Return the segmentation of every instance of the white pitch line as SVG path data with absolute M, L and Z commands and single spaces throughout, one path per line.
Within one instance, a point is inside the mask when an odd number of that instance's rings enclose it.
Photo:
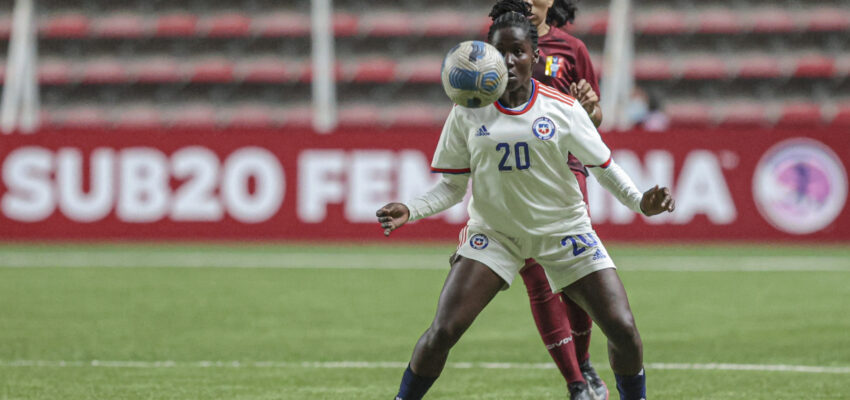
M 0 267 L 13 268 L 44 267 L 83 268 L 91 267 L 106 268 L 262 268 L 285 269 L 355 269 L 378 270 L 444 270 L 448 268 L 448 254 L 421 253 L 399 254 L 365 254 L 356 252 L 324 253 L 299 252 L 287 253 L 255 253 L 245 252 L 152 250 L 146 251 L 135 250 L 102 252 L 73 250 L 63 251 L 52 250 L 40 251 L 0 251 Z M 679 256 L 643 256 L 620 257 L 615 261 L 622 271 L 680 271 L 685 272 L 708 271 L 720 272 L 737 271 L 827 271 L 850 272 L 850 257 L 828 256 Z
M 0 368 L 33 367 L 63 368 L 68 367 L 125 368 L 155 369 L 160 368 L 266 368 L 279 369 L 290 368 L 313 369 L 401 369 L 406 368 L 407 362 L 380 361 L 376 362 L 360 361 L 291 362 L 281 361 L 106 361 L 99 360 L 85 361 L 39 360 L 0 360 Z M 645 367 L 649 370 L 696 370 L 790 372 L 824 374 L 850 374 L 850 367 L 790 365 L 782 364 L 681 363 L 648 363 Z M 555 365 L 551 363 L 525 363 L 461 362 L 449 362 L 446 367 L 457 369 L 506 369 L 510 370 L 525 369 L 554 369 Z M 599 366 L 598 369 L 607 369 L 607 366 Z

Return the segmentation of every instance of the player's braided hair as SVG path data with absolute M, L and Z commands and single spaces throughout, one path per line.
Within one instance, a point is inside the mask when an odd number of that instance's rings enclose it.
M 569 23 L 573 23 L 574 21 L 577 10 L 577 4 L 578 0 L 554 0 L 553 4 L 547 12 L 546 21 L 547 24 L 557 27 L 561 27 Z
M 490 27 L 488 33 L 488 42 L 491 42 L 494 34 L 497 30 L 510 27 L 516 27 L 525 30 L 532 43 L 532 50 L 536 54 L 538 43 L 538 36 L 537 29 L 528 18 L 531 14 L 531 6 L 523 0 L 499 0 L 493 7 L 489 15 L 493 22 Z

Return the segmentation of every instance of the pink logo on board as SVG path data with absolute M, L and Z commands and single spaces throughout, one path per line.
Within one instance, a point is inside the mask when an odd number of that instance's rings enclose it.
M 846 171 L 840 159 L 829 147 L 818 141 L 807 138 L 795 138 L 786 140 L 775 145 L 766 152 L 757 165 L 753 180 L 753 194 L 759 213 L 775 228 L 788 233 L 800 235 L 812 233 L 822 230 L 833 222 L 843 210 L 846 202 L 848 186 Z

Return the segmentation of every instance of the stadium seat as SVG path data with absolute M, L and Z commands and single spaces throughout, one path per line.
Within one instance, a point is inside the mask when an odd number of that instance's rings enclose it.
M 69 63 L 58 60 L 42 60 L 38 68 L 39 83 L 46 85 L 62 85 L 70 83 L 72 80 L 72 69 Z M 5 69 L 5 64 L 3 66 Z
M 391 13 L 387 12 L 367 15 L 360 19 L 359 32 L 365 36 L 376 37 L 410 36 L 414 34 L 415 30 L 415 21 L 409 14 L 396 12 Z
M 250 35 L 251 31 L 251 19 L 242 14 L 236 13 L 227 13 L 202 19 L 199 23 L 199 30 L 208 37 L 230 38 L 237 37 L 245 37 Z
M 112 120 L 113 126 L 117 129 L 158 129 L 163 127 L 162 113 L 158 110 L 149 106 L 136 106 L 127 108 L 118 108 L 114 110 Z
M 11 17 L 7 15 L 2 15 L 4 16 L 0 16 L 0 39 L 8 39 L 11 33 L 12 25 Z
M 478 32 L 482 29 L 477 25 L 481 18 L 470 19 L 468 16 L 461 15 L 457 13 L 447 13 L 443 12 L 424 15 L 422 22 L 423 35 L 431 37 L 463 36 Z
M 190 81 L 197 83 L 226 83 L 234 81 L 234 64 L 230 61 L 226 59 L 211 59 L 209 60 L 196 60 L 194 64 L 191 68 Z
M 81 82 L 87 84 L 110 84 L 125 83 L 129 81 L 129 73 L 125 65 L 114 59 L 101 59 L 85 64 L 83 67 Z
M 732 102 L 718 109 L 720 116 L 720 127 L 750 128 L 762 127 L 769 124 L 769 120 L 766 106 L 759 103 L 745 102 Z
M 212 106 L 204 105 L 192 105 L 174 109 L 167 113 L 167 124 L 172 127 L 176 128 L 197 129 L 216 129 L 218 125 L 218 112 Z
M 797 62 L 794 71 L 794 76 L 801 78 L 824 78 L 834 76 L 836 69 L 835 60 L 830 57 L 818 54 L 812 54 L 801 57 Z
M 749 15 L 748 18 L 751 22 L 751 30 L 756 33 L 788 33 L 796 30 L 796 24 L 790 13 L 781 9 L 768 9 L 764 10 L 757 10 Z
M 428 103 L 422 103 L 418 104 L 411 104 L 395 107 L 388 111 L 383 113 L 381 122 L 391 129 L 403 127 L 415 126 L 434 127 L 438 129 L 445 120 L 451 108 L 448 102 L 445 107 L 437 109 L 432 105 Z
M 743 24 L 738 14 L 730 10 L 722 9 L 724 10 L 710 10 L 697 13 L 696 32 L 703 34 L 735 34 L 743 31 Z
M 641 56 L 636 58 L 634 63 L 635 79 L 645 81 L 652 80 L 666 80 L 672 78 L 672 73 L 669 58 L 662 56 Z
M 783 106 L 778 120 L 776 125 L 785 126 L 797 127 L 804 126 L 816 126 L 823 123 L 823 117 L 820 105 L 815 103 L 799 102 L 787 104 Z
M 74 13 L 58 15 L 49 17 L 45 20 L 41 21 L 39 30 L 39 34 L 43 37 L 52 38 L 84 38 L 89 34 L 90 28 L 90 21 L 88 17 L 82 14 Z
M 272 115 L 274 113 L 268 107 L 260 105 L 246 105 L 229 109 L 229 116 L 224 125 L 225 128 L 243 129 L 266 129 L 275 128 L 276 124 Z
M 774 57 L 763 55 L 757 55 L 755 56 L 743 57 L 739 59 L 736 77 L 744 79 L 760 79 L 777 78 L 783 75 L 784 73 L 781 63 Z
M 302 37 L 310 35 L 310 18 L 309 14 L 293 13 L 281 12 L 283 13 L 276 13 L 255 17 L 252 22 L 252 28 L 257 35 L 263 37 Z
M 252 83 L 282 83 L 292 81 L 297 77 L 296 73 L 285 63 L 279 59 L 267 59 L 251 60 L 240 62 L 235 69 L 235 79 Z
M 193 14 L 177 13 L 168 15 L 160 16 L 155 23 L 155 28 L 154 32 L 156 36 L 163 37 L 193 36 L 197 34 L 198 17 Z
M 689 28 L 686 23 L 686 15 L 681 12 L 665 9 L 642 14 L 634 22 L 634 26 L 637 33 L 648 35 L 675 35 L 687 32 Z
M 96 37 L 107 38 L 137 38 L 142 37 L 147 34 L 146 22 L 140 15 L 134 14 L 115 14 L 96 19 L 92 23 L 91 34 Z
M 141 83 L 172 83 L 184 80 L 185 76 L 179 64 L 174 59 L 157 58 L 136 62 L 130 69 L 135 80 Z
M 850 12 L 845 9 L 835 8 L 822 8 L 811 11 L 804 19 L 805 30 L 811 32 L 831 32 L 829 31 L 840 32 L 850 30 Z
M 382 59 L 375 59 L 363 60 L 350 66 L 350 72 L 344 74 L 344 79 L 352 81 L 356 83 L 365 83 L 369 82 L 376 83 L 385 83 L 397 80 L 396 72 L 397 68 L 397 63 L 391 59 L 386 58 Z
M 441 83 L 441 65 L 442 61 L 437 58 L 432 57 L 428 58 L 415 60 L 401 64 L 398 72 L 400 79 L 411 83 L 430 83 L 437 84 Z
M 665 107 L 666 114 L 669 116 L 672 127 L 691 128 L 702 128 L 710 126 L 713 122 L 711 116 L 712 112 L 710 107 L 703 103 L 687 103 L 673 102 Z
M 701 55 L 697 56 L 692 56 L 682 61 L 680 69 L 680 75 L 683 79 L 694 80 L 708 80 L 723 79 L 729 76 L 730 65 L 728 61 L 722 58 L 709 55 Z
M 338 117 L 340 125 L 347 126 L 369 126 L 378 121 L 382 113 L 380 108 L 378 106 L 370 105 L 358 105 L 354 106 L 342 107 L 338 110 Z
M 310 127 L 312 124 L 313 111 L 310 105 L 296 105 L 294 106 L 287 106 L 282 112 L 283 115 L 282 122 L 284 128 L 297 128 Z
M 103 108 L 96 106 L 79 106 L 70 108 L 58 110 L 54 112 L 49 113 L 50 126 L 66 128 L 99 128 L 109 126 L 108 118 Z
M 335 13 L 333 16 L 334 35 L 338 37 L 347 37 L 356 35 L 358 32 L 358 16 L 353 14 L 339 13 Z

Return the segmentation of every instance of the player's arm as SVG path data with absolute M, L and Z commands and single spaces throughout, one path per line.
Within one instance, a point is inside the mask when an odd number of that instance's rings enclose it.
M 415 221 L 441 212 L 462 201 L 467 189 L 469 173 L 453 174 L 445 173 L 436 185 L 426 193 L 411 200 L 406 203 L 390 203 L 378 210 L 376 214 L 386 236 L 409 221 Z
M 470 175 L 470 157 L 467 146 L 466 127 L 455 106 L 450 114 L 443 128 L 431 165 L 432 172 L 444 174 L 438 184 L 426 193 L 404 204 L 400 203 L 390 203 L 378 210 L 376 214 L 386 236 L 409 221 L 424 218 L 442 211 L 460 202 L 465 195 Z
M 571 121 L 569 134 L 564 135 L 565 147 L 587 166 L 600 184 L 617 198 L 620 202 L 634 211 L 649 216 L 659 214 L 665 211 L 672 212 L 675 208 L 675 204 L 669 189 L 656 186 L 642 194 L 625 171 L 612 159 L 610 150 L 602 140 L 598 132 L 592 124 L 588 115 L 578 105 L 574 105 L 566 111 Z

